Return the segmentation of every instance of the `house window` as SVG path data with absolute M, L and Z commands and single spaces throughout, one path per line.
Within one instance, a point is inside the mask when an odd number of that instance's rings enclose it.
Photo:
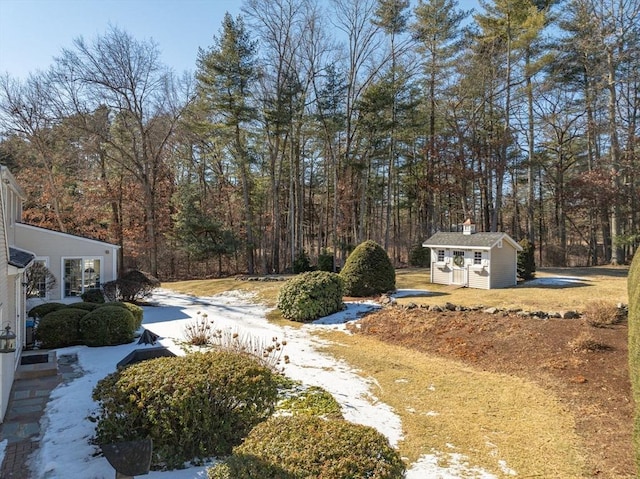
M 32 285 L 30 280 L 28 286 L 29 290 L 27 292 L 29 298 L 47 298 L 47 279 L 46 275 L 38 274 L 36 278 L 35 277 Z M 37 259 L 32 263 L 35 265 L 41 265 L 43 269 L 38 268 L 37 270 L 41 272 L 47 271 L 43 268 L 48 268 L 48 259 Z
M 482 253 L 481 251 L 477 251 L 475 252 L 474 253 L 474 257 L 473 264 L 476 265 L 481 265 L 482 263 Z
M 65 297 L 79 296 L 87 289 L 96 288 L 100 287 L 101 258 L 66 258 L 63 260 L 64 276 L 64 293 Z
M 441 250 L 437 250 L 437 262 L 444 262 L 445 258 L 445 250 L 443 249 L 439 249 Z
M 465 251 L 455 250 L 453 252 L 453 260 L 454 264 L 458 267 L 462 267 L 464 264 Z

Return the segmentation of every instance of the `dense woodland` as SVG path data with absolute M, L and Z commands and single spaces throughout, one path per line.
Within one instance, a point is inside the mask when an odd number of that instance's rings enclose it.
M 123 268 L 138 267 L 163 279 L 285 272 L 305 253 L 315 263 L 319 255 L 334 255 L 338 268 L 355 245 L 369 238 L 384 246 L 397 267 L 409 263 L 412 251 L 437 230 L 454 230 L 467 218 L 474 218 L 480 231 L 505 231 L 517 240 L 527 238 L 535 244 L 537 265 L 589 265 L 627 262 L 640 243 L 640 0 L 482 0 L 477 11 L 463 11 L 454 0 L 244 0 L 241 16 L 226 16 L 218 31 L 212 25 L 212 43 L 200 49 L 193 73 L 177 74 L 161 62 L 160 46 L 114 27 L 94 39 L 79 38 L 61 52 L 49 68 L 22 80 L 6 75 L 0 79 L 0 163 L 9 167 L 25 190 L 24 222 L 121 244 Z

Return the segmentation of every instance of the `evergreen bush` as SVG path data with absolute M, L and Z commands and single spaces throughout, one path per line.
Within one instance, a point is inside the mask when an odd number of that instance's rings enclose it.
M 530 280 L 534 278 L 536 269 L 535 260 L 535 249 L 533 244 L 526 237 L 519 242 L 519 244 L 523 249 L 517 256 L 517 276 L 524 280 Z
M 42 343 L 42 347 L 47 348 L 60 348 L 80 344 L 81 340 L 79 332 L 79 325 L 82 318 L 89 314 L 87 310 L 69 307 L 62 307 L 47 314 L 39 320 L 35 333 L 36 339 Z
M 132 313 L 125 308 L 112 306 L 100 307 L 90 312 L 80 320 L 79 328 L 81 338 L 84 344 L 94 347 L 124 344 L 131 342 L 134 338 L 135 327 L 136 321 Z
M 318 270 L 323 271 L 330 272 L 334 272 L 334 266 L 335 264 L 334 259 L 334 255 L 324 251 L 318 256 Z
M 298 274 L 310 271 L 312 270 L 310 259 L 306 251 L 302 250 L 298 254 L 295 259 L 293 265 L 293 273 Z
M 102 379 L 93 391 L 93 399 L 98 401 L 100 409 L 97 419 L 96 442 L 100 444 L 140 439 L 150 437 L 153 441 L 153 468 L 181 468 L 186 461 L 230 454 L 233 447 L 239 444 L 255 426 L 273 413 L 277 396 L 276 375 L 250 356 L 221 351 L 195 353 L 180 357 L 164 357 L 133 364 Z
M 409 265 L 413 267 L 429 267 L 431 259 L 431 253 L 430 248 L 424 247 L 420 244 L 415 244 L 411 249 L 409 253 Z
M 87 312 L 92 311 L 98 307 L 99 306 L 97 303 L 85 302 L 76 302 L 62 308 L 61 309 L 71 308 L 80 309 L 87 311 Z
M 372 427 L 354 424 L 343 420 L 326 420 L 310 416 L 293 415 L 273 417 L 255 427 L 243 443 L 234 449 L 233 455 L 225 461 L 207 470 L 209 479 L 249 479 L 258 478 L 281 479 L 338 479 L 353 478 L 384 479 L 400 479 L 404 477 L 405 467 L 397 451 L 390 446 L 387 438 Z
M 628 344 L 629 368 L 635 405 L 635 417 L 633 438 L 636 464 L 640 471 L 640 248 L 635 254 L 628 275 L 628 292 L 629 302 L 628 325 Z
M 285 318 L 298 322 L 312 321 L 321 317 L 329 315 L 342 310 L 344 306 L 342 299 L 344 290 L 342 281 L 338 274 L 321 271 L 316 271 L 301 274 L 287 281 L 280 291 L 278 297 L 277 305 Z
M 68 306 L 64 304 L 55 302 L 50 302 L 48 303 L 44 303 L 34 307 L 29 310 L 28 315 L 29 317 L 38 318 L 42 318 L 51 312 L 64 308 Z
M 85 302 L 92 303 L 104 303 L 105 301 L 104 295 L 101 289 L 97 288 L 86 289 L 81 295 L 81 299 Z
M 117 301 L 113 301 L 99 305 L 98 307 L 118 307 L 126 309 L 131 312 L 134 317 L 135 322 L 133 323 L 134 331 L 138 330 L 141 326 L 143 319 L 143 309 L 139 306 L 133 303 Z
M 387 254 L 381 246 L 370 239 L 358 245 L 348 257 L 340 274 L 345 284 L 345 296 L 360 297 L 370 296 L 395 291 L 395 270 Z

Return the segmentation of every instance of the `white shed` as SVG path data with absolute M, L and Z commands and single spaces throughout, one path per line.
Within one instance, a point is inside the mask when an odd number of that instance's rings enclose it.
M 502 232 L 476 233 L 474 224 L 467 220 L 464 225 L 463 232 L 438 232 L 423 243 L 423 247 L 429 247 L 431 251 L 430 274 L 432 283 L 484 289 L 490 289 L 510 287 L 517 285 L 517 255 L 523 248 L 508 235 Z

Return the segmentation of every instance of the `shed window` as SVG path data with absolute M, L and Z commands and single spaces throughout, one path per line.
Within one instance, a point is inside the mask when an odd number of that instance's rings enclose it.
M 473 264 L 476 265 L 481 265 L 482 263 L 482 253 L 481 251 L 477 251 L 475 252 L 474 253 L 474 257 Z
M 445 258 L 445 250 L 443 249 L 439 249 L 441 250 L 437 250 L 437 261 L 440 262 L 444 262 Z

